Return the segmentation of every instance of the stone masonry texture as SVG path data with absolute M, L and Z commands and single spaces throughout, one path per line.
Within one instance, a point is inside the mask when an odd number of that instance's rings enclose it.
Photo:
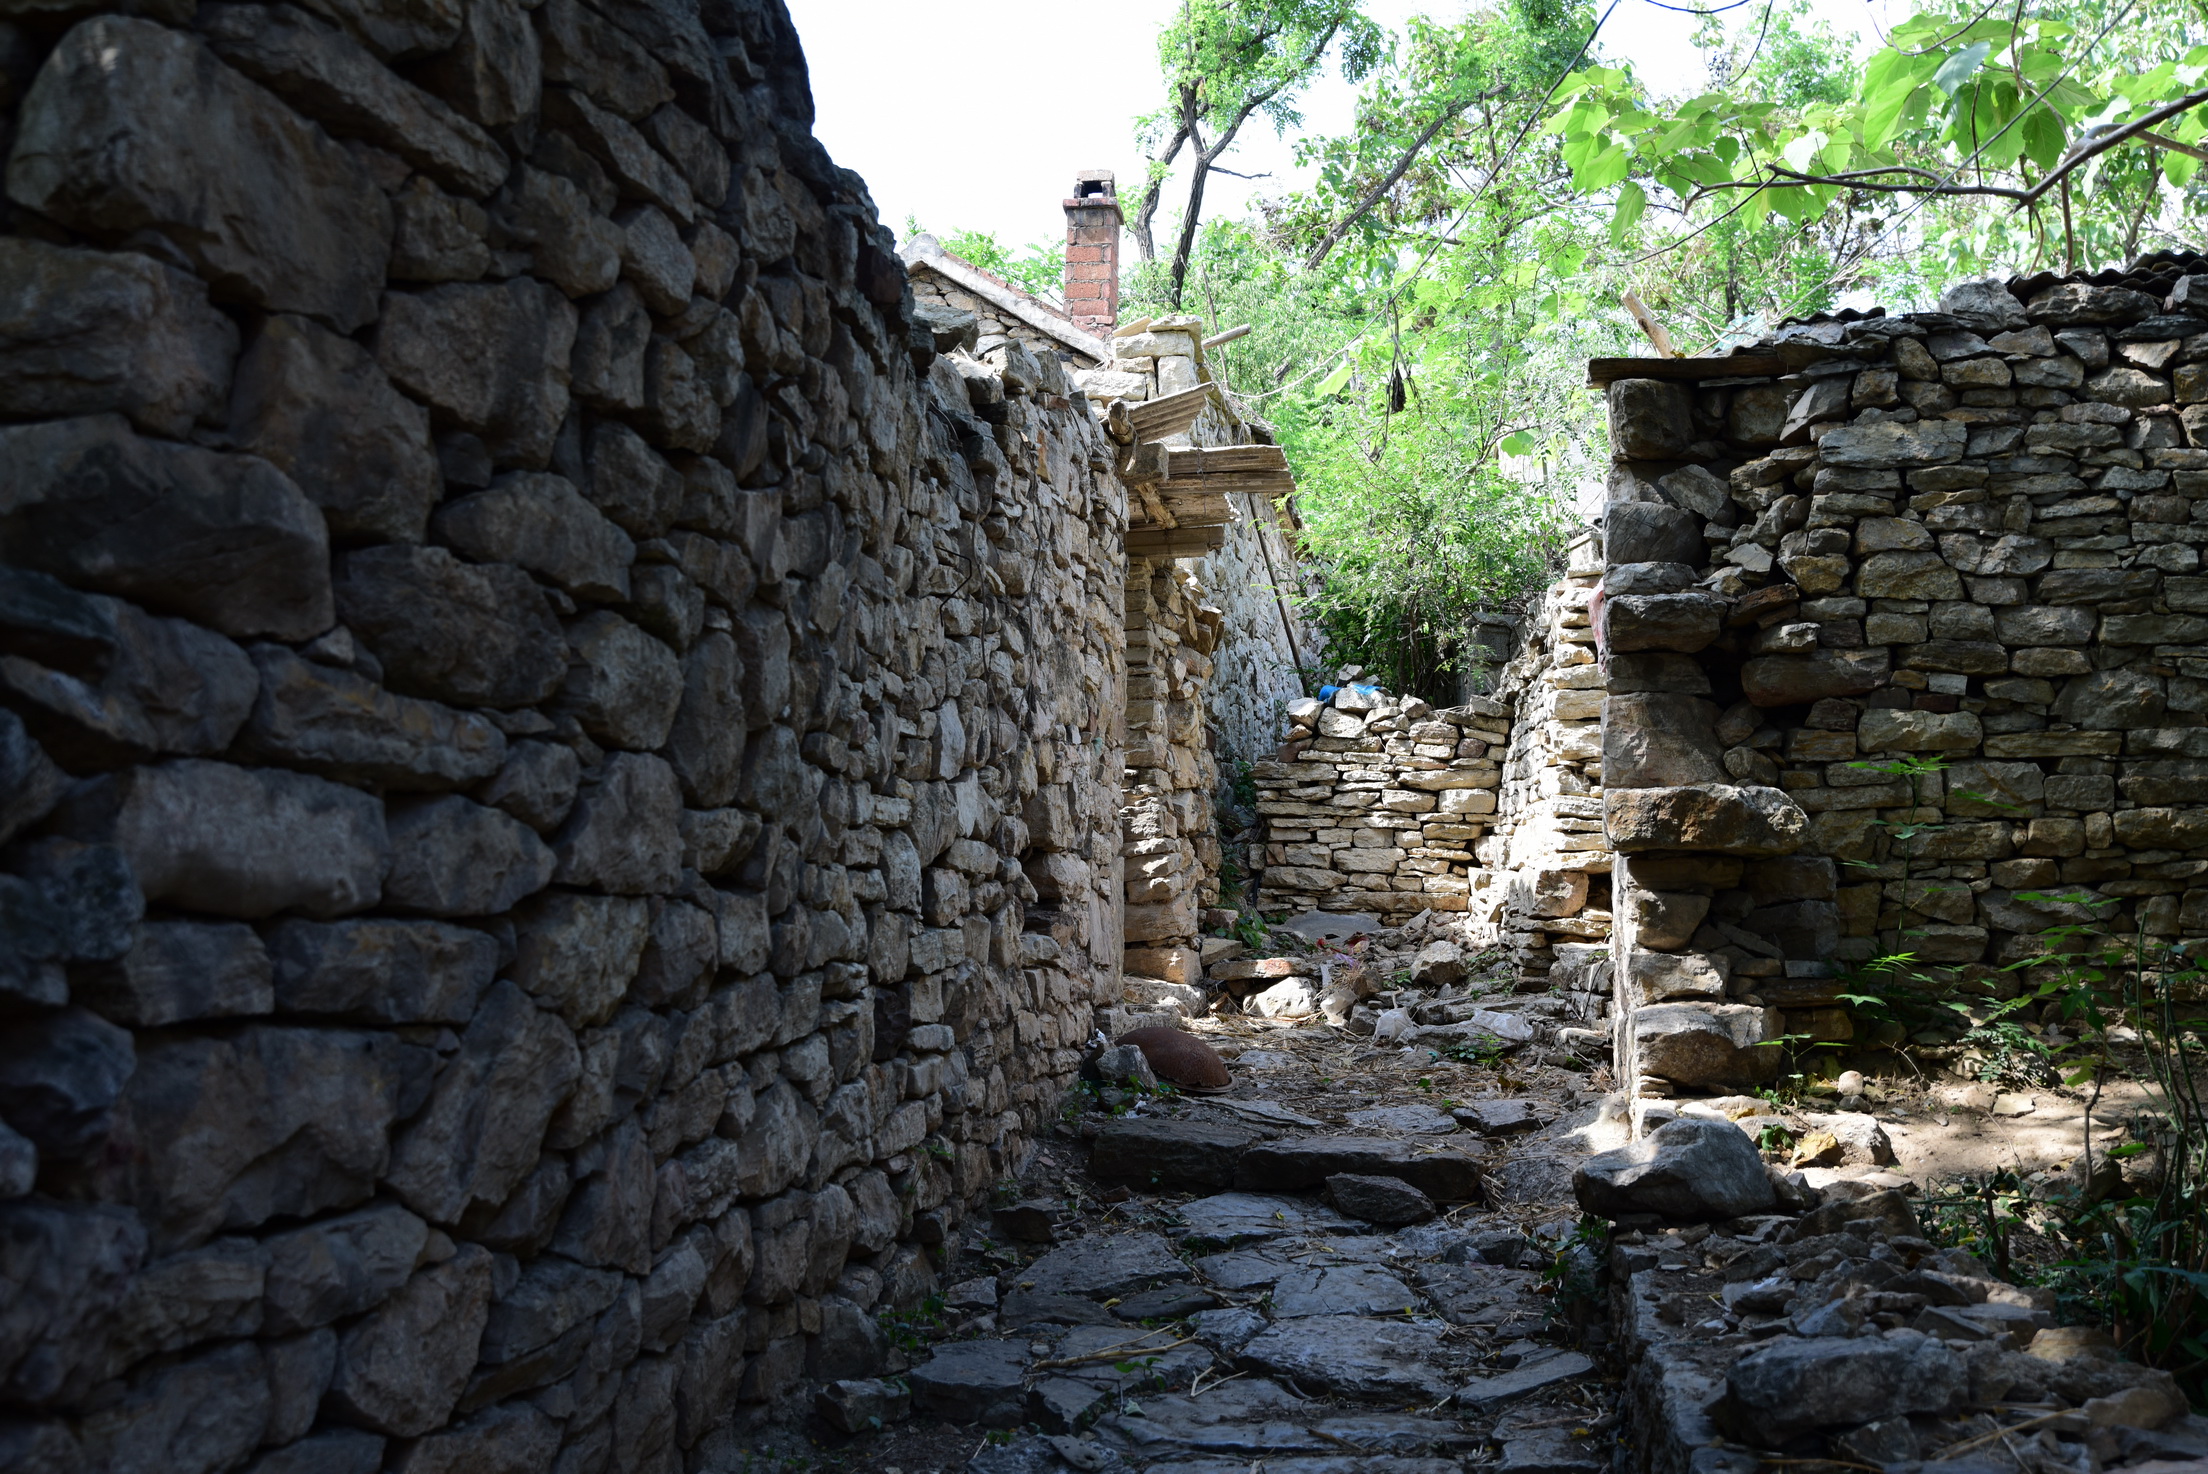
M 4 24 L 8 210 L 0 253 L 0 1468 L 49 1471 L 668 1470 L 719 1468 L 745 1422 L 805 1380 L 872 1375 L 885 1348 L 876 1318 L 932 1291 L 934 1247 L 1023 1156 L 1120 986 L 1127 590 L 1202 649 L 1202 613 L 1170 564 L 1128 566 L 1112 446 L 1053 355 L 956 353 L 926 328 L 862 184 L 814 143 L 804 61 L 777 1 L 304 4 L 62 6 Z M 1211 866 L 1207 756 L 1145 748 L 1197 801 L 1173 838 L 1190 877 Z
M 2078 278 L 1956 284 L 1931 313 L 1795 323 L 1747 350 L 1740 375 L 1689 382 L 1621 378 L 1607 388 L 1614 450 L 1594 637 L 1605 670 L 1600 737 L 1603 815 L 1615 860 L 1612 953 L 1621 1079 L 1647 1095 L 1749 1086 L 1778 1068 L 1778 1036 L 1864 1043 L 1840 973 L 1873 958 L 1913 955 L 1886 983 L 2011 997 L 2060 925 L 2163 942 L 2208 936 L 2208 575 L 2208 321 L 2192 314 L 2200 278 L 2142 263 L 2154 292 Z

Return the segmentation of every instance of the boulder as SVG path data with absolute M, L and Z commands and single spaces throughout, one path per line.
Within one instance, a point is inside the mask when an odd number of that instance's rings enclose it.
M 467 786 L 497 773 L 507 757 L 507 739 L 485 716 L 394 694 L 354 671 L 303 659 L 282 646 L 257 645 L 250 651 L 260 687 L 241 736 L 245 750 L 261 758 L 346 782 L 402 790 L 440 790 Z
M 1461 981 L 1466 971 L 1463 949 L 1455 943 L 1445 940 L 1436 940 L 1425 945 L 1414 957 L 1411 968 L 1413 981 L 1423 987 L 1447 987 Z
M 1683 998 L 1724 999 L 1731 974 L 1731 962 L 1721 953 L 1715 955 L 1687 952 L 1634 952 L 1626 973 L 1636 1006 Z
M 351 1018 L 378 1024 L 440 1023 L 465 1025 L 474 1017 L 478 1001 L 492 980 L 499 956 L 498 942 L 486 932 L 439 922 L 370 918 L 325 923 L 294 919 L 279 922 L 267 935 L 267 955 L 276 1005 L 287 1013 Z
M 1756 858 L 1786 855 L 1798 849 L 1807 837 L 1808 817 L 1783 791 L 1774 788 L 1706 783 L 1634 790 L 1606 790 L 1604 800 L 1606 831 L 1614 848 L 1623 853 L 1657 850 L 1689 850 Z
M 1898 1415 L 1941 1412 L 1965 1393 L 1969 1376 L 1964 1361 L 1939 1341 L 1913 1331 L 1892 1331 L 1883 1335 L 1850 1338 L 1782 1336 L 1769 1341 L 1735 1362 L 1726 1373 L 1727 1395 L 1718 1412 L 1736 1435 L 1758 1447 L 1777 1448 L 1808 1432 Z
M 1053 1250 L 1030 1264 L 1016 1276 L 1017 1288 L 1048 1295 L 1123 1296 L 1164 1283 L 1186 1281 L 1193 1277 L 1189 1266 L 1175 1256 L 1165 1238 L 1151 1231 L 1088 1236 Z
M 418 1436 L 440 1426 L 451 1416 L 475 1364 L 492 1297 L 493 1257 L 479 1246 L 465 1243 L 451 1259 L 418 1271 L 390 1301 L 345 1332 L 329 1395 L 330 1405 L 344 1419 L 393 1436 Z
M 1768 1211 L 1776 1200 L 1760 1154 L 1746 1135 L 1732 1124 L 1676 1117 L 1640 1141 L 1589 1158 L 1574 1171 L 1573 1190 L 1583 1210 L 1611 1219 L 1652 1212 L 1668 1219 L 1697 1221 L 1732 1218 Z
M 1708 913 L 1711 905 L 1711 897 L 1691 893 L 1658 891 L 1635 888 L 1627 904 L 1633 919 L 1633 938 L 1639 946 L 1660 951 L 1672 951 L 1686 946 Z
M 179 921 L 141 922 L 129 953 L 111 962 L 81 966 L 72 980 L 73 997 L 107 1017 L 134 1027 L 158 1027 L 201 1019 L 250 1016 L 270 1012 L 274 1001 L 270 958 L 260 939 L 247 924 Z
M 44 1159 L 77 1159 L 101 1145 L 108 1136 L 116 1105 L 136 1063 L 131 1033 L 83 1008 L 71 1008 L 18 1021 L 0 1030 L 0 1117 L 32 1143 Z
M 592 739 L 611 747 L 653 751 L 666 743 L 687 693 L 683 664 L 666 644 L 611 611 L 597 611 L 572 624 L 569 631 L 571 661 L 557 709 L 574 715 Z
M 439 541 L 477 563 L 506 562 L 522 567 L 580 598 L 603 602 L 626 602 L 630 593 L 629 568 L 635 557 L 634 541 L 580 494 L 567 478 L 547 473 L 520 473 L 501 477 L 492 487 L 445 502 L 437 508 L 431 524 Z
M 1220 1090 L 1232 1084 L 1232 1076 L 1223 1060 L 1212 1047 L 1184 1031 L 1166 1026 L 1151 1026 L 1130 1031 L 1114 1042 L 1119 1046 L 1139 1048 L 1155 1077 L 1191 1090 Z
M 394 909 L 444 917 L 501 915 L 549 883 L 556 863 L 552 852 L 530 827 L 499 810 L 450 793 L 439 797 L 391 803 L 387 819 L 394 861 L 385 879 L 383 903 Z
M 998 1340 L 980 1340 L 942 1344 L 906 1376 L 915 1404 L 947 1422 L 1011 1428 L 1025 1420 L 1027 1350 L 1025 1344 Z

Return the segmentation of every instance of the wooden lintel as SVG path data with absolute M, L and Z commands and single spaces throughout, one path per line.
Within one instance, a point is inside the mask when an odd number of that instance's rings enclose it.
M 1222 447 L 1172 448 L 1167 450 L 1165 458 L 1166 475 L 1175 478 L 1205 476 L 1223 472 L 1287 471 L 1288 467 L 1284 449 L 1273 445 L 1235 445 Z
M 1233 520 L 1233 511 L 1226 494 L 1214 489 L 1176 488 L 1175 483 L 1160 484 L 1161 499 L 1173 525 L 1187 527 L 1224 524 Z
M 1588 383 L 1605 387 L 1616 380 L 1639 378 L 1684 382 L 1730 377 L 1773 376 L 1790 372 L 1785 360 L 1774 354 L 1738 354 L 1726 357 L 1634 358 L 1593 358 L 1588 361 Z
M 1184 489 L 1193 490 L 1198 488 L 1217 493 L 1247 492 L 1276 497 L 1293 493 L 1297 488 L 1293 476 L 1285 470 L 1273 471 L 1223 472 L 1197 477 L 1171 479 L 1159 483 L 1160 489 L 1169 493 Z
M 1202 556 L 1222 546 L 1225 539 L 1224 525 L 1196 528 L 1154 529 L 1130 529 L 1126 536 L 1126 548 L 1130 557 L 1173 558 Z

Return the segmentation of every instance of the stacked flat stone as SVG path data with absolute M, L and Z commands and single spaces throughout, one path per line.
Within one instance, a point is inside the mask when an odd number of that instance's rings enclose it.
M 2003 967 L 2042 955 L 2041 931 L 2066 922 L 2162 942 L 2208 935 L 2208 593 L 2199 551 L 2208 531 L 2208 278 L 2187 277 L 2165 298 L 2073 278 L 2020 298 L 1992 281 L 1955 286 L 1934 313 L 1792 326 L 1751 351 L 1784 359 L 1784 377 L 1616 382 L 1608 389 L 1614 447 L 1600 625 L 1607 672 L 1603 782 L 1609 838 L 1621 854 L 1616 961 L 1622 1068 L 1651 1089 L 1749 1084 L 1778 1068 L 1780 1032 L 1844 1041 L 1858 1029 L 1839 1001 L 1833 963 L 1912 951 L 1939 986 L 1989 994 L 2019 985 Z M 1939 772 L 1897 772 L 1902 761 L 1944 763 Z
M 1573 548 L 1571 572 L 1542 592 L 1522 620 L 1522 646 L 1497 677 L 1497 691 L 1514 701 L 1517 718 L 1504 756 L 1496 825 L 1480 842 L 1468 941 L 1507 949 L 1525 986 L 1558 988 L 1585 1022 L 1601 1017 L 1608 1004 L 1609 874 L 1613 858 L 1602 824 L 1600 723 L 1603 671 L 1597 659 L 1590 609 L 1600 567 L 1590 541 L 1584 539 Z
M 1217 776 L 1208 738 L 1205 704 L 1221 613 L 1202 602 L 1193 575 L 1170 561 L 1131 560 L 1124 606 L 1127 669 L 1126 769 L 1121 820 L 1127 973 L 1190 984 L 1200 978 L 1199 925 L 1201 909 L 1219 902 L 1219 845 L 1212 813 Z
M 1427 909 L 1463 913 L 1471 892 L 1472 847 L 1495 812 L 1501 750 L 1510 740 L 1510 708 L 1484 697 L 1441 711 L 1414 697 L 1394 698 L 1373 688 L 1343 685 L 1326 701 L 1302 697 L 1285 708 L 1290 730 L 1275 759 L 1252 768 L 1267 832 L 1256 890 L 1260 912 L 1274 916 L 1318 909 L 1369 913 L 1398 918 Z
M 0 1465 L 57 1470 L 670 1470 L 732 1464 L 741 1428 L 808 1377 L 866 1376 L 884 1353 L 877 1311 L 919 1302 L 966 1205 L 1019 1165 L 1116 987 L 1124 501 L 1103 436 L 1050 359 L 980 363 L 917 325 L 864 187 L 812 141 L 802 55 L 780 4 L 455 6 L 158 6 L 10 29 L 8 234 L 0 238 L 0 465 L 7 533 L 0 583 L 0 876 L 7 946 L 0 1004 Z

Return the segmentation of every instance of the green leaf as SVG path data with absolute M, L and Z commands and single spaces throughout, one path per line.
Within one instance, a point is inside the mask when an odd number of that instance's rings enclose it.
M 1353 371 L 1353 364 L 1346 356 L 1344 361 L 1325 377 L 1312 391 L 1315 396 L 1321 398 L 1329 397 L 1340 392 L 1346 385 Z
M 1630 172 L 1631 161 L 1630 156 L 1622 144 L 1613 143 L 1574 172 L 1574 182 L 1582 191 L 1595 192 L 1623 182 Z
M 1614 246 L 1622 246 L 1632 230 L 1644 213 L 1647 201 L 1645 190 L 1636 182 L 1627 182 L 1619 191 L 1615 208 L 1609 229 L 1610 240 Z
M 1521 430 L 1504 437 L 1498 446 L 1502 454 L 1513 456 L 1523 456 L 1531 453 L 1538 443 L 1536 436 L 1531 431 Z
M 2043 169 L 2049 168 L 2060 159 L 2066 145 L 2067 132 L 2059 116 L 2050 108 L 2042 106 L 2033 109 L 2024 119 L 2020 127 L 2023 150 L 2033 163 Z
M 1860 126 L 1862 143 L 1868 149 L 1879 148 L 1892 139 L 1901 126 L 1902 116 L 1912 97 L 1940 66 L 1937 56 L 1911 56 L 1890 48 L 1874 57 L 1866 71 L 1861 104 Z
M 1934 84 L 1953 98 L 1959 88 L 1975 74 L 1993 49 L 1990 41 L 1978 41 L 1955 52 L 1940 66 L 1933 79 Z

